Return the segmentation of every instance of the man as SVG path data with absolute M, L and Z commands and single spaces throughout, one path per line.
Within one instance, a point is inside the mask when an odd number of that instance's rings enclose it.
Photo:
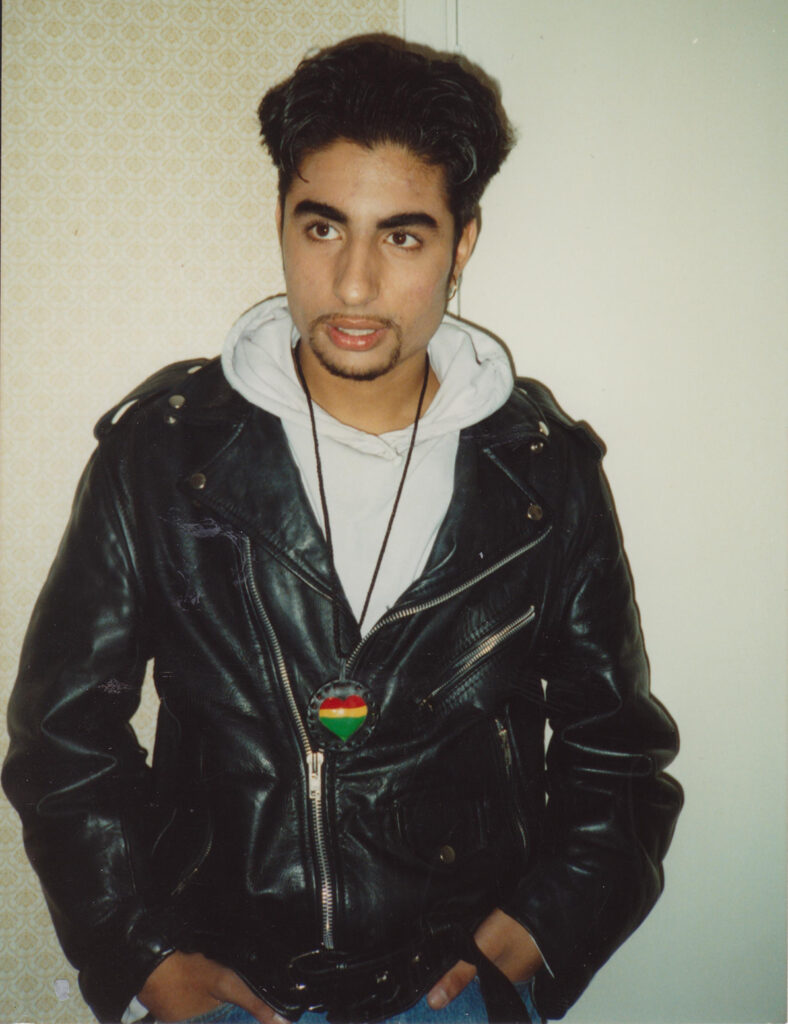
M 221 360 L 169 366 L 99 421 L 99 445 L 81 481 L 69 527 L 32 619 L 9 716 L 12 739 L 3 780 L 24 821 L 27 851 L 41 878 L 59 936 L 99 1020 L 258 1020 L 528 1020 L 563 1015 L 601 964 L 649 912 L 662 887 L 661 864 L 680 804 L 680 789 L 662 770 L 675 753 L 675 730 L 648 690 L 646 664 L 625 560 L 595 444 L 534 381 L 514 383 L 504 351 L 486 334 L 445 316 L 446 303 L 474 249 L 478 198 L 508 152 L 510 137 L 491 91 L 456 62 L 432 60 L 381 41 L 350 41 L 304 62 L 259 107 L 263 137 L 280 174 L 277 219 L 288 294 L 250 309 L 232 330 Z M 152 767 L 128 726 L 150 658 L 161 702 Z M 545 720 L 554 731 L 545 762 Z

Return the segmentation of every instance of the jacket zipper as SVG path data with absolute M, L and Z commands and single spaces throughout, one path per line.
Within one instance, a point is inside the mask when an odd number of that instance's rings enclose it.
M 196 863 L 170 892 L 171 898 L 180 895 L 196 876 L 207 859 L 212 848 L 213 838 L 211 834 L 205 847 Z
M 296 702 L 282 650 L 261 598 L 253 572 L 251 542 L 247 534 L 243 540 L 246 576 L 251 596 L 268 638 L 289 708 L 295 723 L 304 759 L 319 880 L 323 946 L 327 949 L 334 949 L 334 913 L 335 899 L 330 874 L 323 809 L 324 767 L 324 755 L 322 750 L 314 750 Z M 435 598 L 388 613 L 379 619 L 357 645 L 346 662 L 345 671 L 349 671 L 358 658 L 365 643 L 384 626 L 437 606 L 462 593 L 535 546 L 551 532 L 551 525 L 540 536 L 516 550 L 464 583 Z
M 506 724 L 501 718 L 495 717 L 495 725 L 499 744 L 501 749 L 506 777 L 511 793 L 515 822 L 524 850 L 527 850 L 527 838 L 517 803 L 514 786 L 513 759 L 510 735 Z
M 535 606 L 531 605 L 522 615 L 482 640 L 463 660 L 448 679 L 444 681 L 426 696 L 418 701 L 419 706 L 431 707 L 433 702 L 450 689 L 480 661 L 487 657 L 502 643 L 512 635 L 531 622 L 536 616 Z
M 534 547 L 547 537 L 552 530 L 551 524 L 541 535 L 503 558 L 472 578 L 443 594 L 426 601 L 392 611 L 382 616 L 362 638 L 351 653 L 346 663 L 346 672 L 350 672 L 358 659 L 364 645 L 384 626 L 395 621 L 400 621 L 411 616 L 433 608 L 461 594 Z
M 322 750 L 313 748 L 296 701 L 280 644 L 263 604 L 253 573 L 251 543 L 249 536 L 244 536 L 244 547 L 246 574 L 250 592 L 256 609 L 265 629 L 285 694 L 288 707 L 295 723 L 303 754 L 316 860 L 318 869 L 322 943 L 325 949 L 334 949 L 334 894 L 330 874 L 323 808 L 324 772 L 324 754 Z

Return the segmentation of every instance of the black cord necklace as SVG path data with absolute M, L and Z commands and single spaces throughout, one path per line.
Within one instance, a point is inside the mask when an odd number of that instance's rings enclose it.
M 331 531 L 325 491 L 313 402 L 301 365 L 298 345 L 294 351 L 294 358 L 298 376 L 307 400 L 314 446 L 318 484 L 332 577 L 332 614 L 334 643 L 338 658 L 343 662 L 345 657 L 341 645 L 337 599 L 340 583 L 335 564 Z M 421 415 L 428 382 L 430 365 L 428 357 L 425 353 L 425 363 L 424 374 L 409 445 L 401 477 L 385 533 L 359 620 L 359 628 L 361 629 L 387 546 L 402 493 L 415 445 L 418 425 Z

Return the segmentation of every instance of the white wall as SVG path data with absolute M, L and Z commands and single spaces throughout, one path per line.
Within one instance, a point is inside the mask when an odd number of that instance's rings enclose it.
M 679 722 L 683 749 L 674 771 L 685 787 L 687 803 L 666 865 L 667 891 L 648 921 L 596 979 L 567 1020 L 649 1022 L 785 1021 L 785 520 L 786 268 L 788 3 L 763 0 L 408 0 L 404 22 L 410 39 L 458 48 L 497 77 L 521 142 L 483 202 L 483 232 L 461 290 L 462 315 L 490 327 L 508 343 L 520 373 L 545 380 L 570 414 L 589 421 L 609 445 L 607 464 L 636 581 L 656 692 Z

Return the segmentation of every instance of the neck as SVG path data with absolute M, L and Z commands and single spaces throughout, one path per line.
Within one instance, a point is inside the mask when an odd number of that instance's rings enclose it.
M 413 424 L 424 378 L 426 353 L 418 353 L 374 380 L 356 380 L 333 375 L 322 366 L 307 345 L 299 343 L 298 352 L 302 373 L 314 402 L 340 422 L 362 431 L 377 435 L 409 426 Z M 422 416 L 440 387 L 437 378 L 430 367 L 422 412 Z

